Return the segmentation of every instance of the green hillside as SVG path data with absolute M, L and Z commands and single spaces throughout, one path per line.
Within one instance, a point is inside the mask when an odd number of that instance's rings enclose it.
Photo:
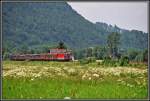
M 105 45 L 107 36 L 112 32 L 119 32 L 121 35 L 121 48 L 129 48 L 142 49 L 147 48 L 148 40 L 148 34 L 143 32 L 134 30 L 130 31 L 128 30 L 122 29 L 116 26 L 112 26 L 107 24 L 98 22 L 95 24 L 87 20 L 71 8 L 72 7 L 65 2 L 61 2 L 37 3 L 16 3 L 11 2 L 9 3 L 3 3 L 2 14 L 3 19 L 2 22 L 3 45 L 3 50 L 6 50 L 11 53 L 16 52 L 20 50 L 24 47 L 32 49 L 37 50 L 44 47 L 51 46 L 55 46 L 59 41 L 63 41 L 69 48 L 75 49 L 79 49 L 93 46 L 97 46 Z

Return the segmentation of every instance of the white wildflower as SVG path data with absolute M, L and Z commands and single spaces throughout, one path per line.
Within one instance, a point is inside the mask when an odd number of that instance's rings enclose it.
M 72 99 L 69 97 L 64 97 L 64 99 Z
M 85 73 L 82 77 L 83 80 L 86 76 Z
M 33 81 L 35 79 L 33 78 L 30 80 Z
M 120 72 L 114 72 L 115 77 L 116 76 L 120 76 Z
M 99 75 L 97 74 L 93 74 L 94 77 L 99 77 Z
M 68 72 L 70 75 L 76 75 L 77 73 L 78 72 L 74 69 L 69 69 Z
M 117 81 L 119 82 L 123 80 L 119 79 Z
M 89 80 L 91 80 L 91 77 L 89 77 Z

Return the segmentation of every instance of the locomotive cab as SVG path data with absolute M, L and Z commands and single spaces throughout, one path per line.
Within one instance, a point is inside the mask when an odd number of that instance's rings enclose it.
M 71 50 L 63 49 L 50 49 L 49 52 L 49 54 L 55 55 L 55 60 L 72 60 L 72 55 Z

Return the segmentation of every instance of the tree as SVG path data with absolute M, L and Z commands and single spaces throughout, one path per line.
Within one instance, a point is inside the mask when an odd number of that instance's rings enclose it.
M 58 46 L 57 47 L 57 48 L 62 49 L 66 49 L 67 48 L 62 41 L 60 41 Z
M 23 43 L 20 47 L 19 49 L 19 53 L 25 54 L 28 53 L 29 47 L 28 48 L 27 44 Z
M 135 59 L 136 57 L 139 53 L 140 52 L 134 49 L 128 49 L 127 53 L 130 61 L 136 60 Z
M 87 48 L 86 51 L 86 57 L 92 57 L 92 48 L 90 47 L 91 48 Z
M 145 49 L 143 53 L 143 60 L 144 62 L 148 62 L 148 49 Z
M 98 46 L 100 47 L 94 47 L 93 52 L 93 56 L 97 58 L 95 59 L 104 59 L 104 57 L 107 57 L 107 53 L 108 55 L 106 47 L 102 46 Z
M 84 49 L 79 50 L 75 51 L 75 55 L 74 53 L 76 59 L 82 59 L 86 57 L 86 54 L 84 53 L 86 53 Z
M 120 34 L 116 32 L 111 33 L 109 36 L 108 34 L 107 40 L 108 50 L 109 48 L 110 57 L 114 58 L 117 57 L 118 53 L 118 47 L 120 43 Z
M 97 47 L 94 47 L 93 54 L 93 56 L 97 58 L 98 60 L 98 55 L 99 47 L 95 46 Z
M 135 61 L 138 62 L 143 62 L 143 56 L 142 52 L 139 52 L 135 58 Z

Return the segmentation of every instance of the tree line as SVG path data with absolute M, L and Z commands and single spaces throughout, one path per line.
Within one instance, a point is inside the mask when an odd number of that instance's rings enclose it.
M 95 57 L 93 58 L 102 60 L 110 58 L 114 60 L 116 59 L 120 59 L 125 57 L 129 59 L 130 61 L 147 62 L 148 60 L 148 49 L 145 49 L 141 51 L 135 49 L 131 49 L 125 50 L 121 48 L 120 47 L 120 40 L 121 34 L 116 32 L 112 32 L 114 33 L 109 34 L 107 38 L 107 45 L 103 46 L 100 46 L 90 47 L 83 49 L 73 50 L 73 52 L 75 59 L 83 59 L 91 57 Z M 27 45 L 23 44 L 21 48 L 19 49 L 13 50 L 13 54 L 19 53 L 20 54 L 33 54 L 48 53 L 49 49 L 52 48 L 57 48 L 66 49 L 68 48 L 61 40 L 58 45 L 54 46 L 48 46 L 46 45 L 42 47 L 40 47 L 36 49 L 29 49 Z M 8 59 L 10 54 L 11 53 L 7 50 L 3 50 L 2 55 L 3 55 L 3 59 Z
M 124 58 L 128 59 L 129 61 L 144 62 L 148 62 L 148 49 L 141 50 L 131 49 L 133 48 L 125 49 L 120 48 L 120 42 L 121 44 L 120 40 L 121 34 L 116 32 L 114 32 L 109 35 L 108 34 L 107 40 L 107 44 L 106 46 L 102 46 L 90 47 L 85 49 L 79 50 L 74 52 L 75 56 L 75 59 L 81 59 L 90 57 L 94 57 L 96 59 L 100 59 L 102 60 L 107 59 L 118 60 Z

